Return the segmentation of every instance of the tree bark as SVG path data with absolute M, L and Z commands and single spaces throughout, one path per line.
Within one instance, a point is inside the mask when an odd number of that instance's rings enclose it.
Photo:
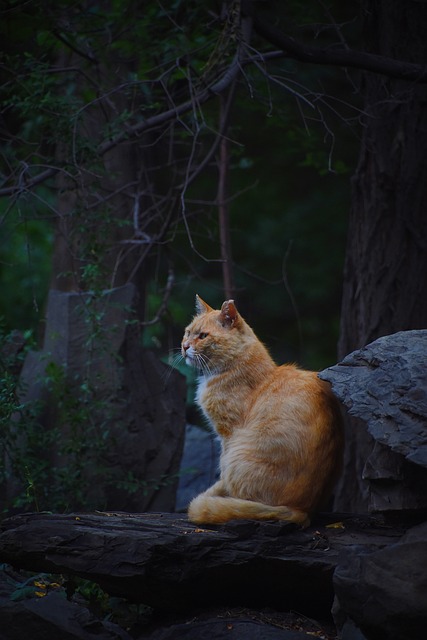
M 340 358 L 382 336 L 403 330 L 427 327 L 427 230 L 425 219 L 427 200 L 427 116 L 427 86 L 366 73 L 362 80 L 364 103 L 363 134 L 359 161 L 352 185 L 352 197 L 345 268 L 339 352 Z M 363 2 L 366 51 L 423 65 L 427 63 L 427 45 L 425 37 L 427 22 L 427 5 L 423 3 L 405 3 L 380 0 Z M 373 447 L 372 439 L 364 429 L 355 426 L 352 420 L 348 422 L 344 475 L 337 491 L 335 505 L 337 509 L 365 510 L 370 507 L 368 488 L 362 477 L 366 461 Z

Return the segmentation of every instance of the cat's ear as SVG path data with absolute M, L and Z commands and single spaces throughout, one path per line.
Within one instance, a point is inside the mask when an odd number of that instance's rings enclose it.
M 220 313 L 219 320 L 222 325 L 223 326 L 231 328 L 237 325 L 239 319 L 239 315 L 233 299 L 223 302 Z
M 203 314 L 209 311 L 210 311 L 214 310 L 206 303 L 196 294 L 196 311 L 198 315 Z

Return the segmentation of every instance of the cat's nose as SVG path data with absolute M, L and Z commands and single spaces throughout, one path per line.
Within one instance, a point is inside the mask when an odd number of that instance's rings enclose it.
M 186 342 L 182 343 L 182 349 L 185 354 L 186 352 L 189 348 L 190 347 L 190 343 L 189 342 Z

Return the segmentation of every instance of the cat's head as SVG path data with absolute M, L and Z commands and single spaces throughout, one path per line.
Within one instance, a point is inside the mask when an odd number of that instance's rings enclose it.
M 196 310 L 197 314 L 185 330 L 181 345 L 181 353 L 187 364 L 196 368 L 205 375 L 218 373 L 226 369 L 241 356 L 250 341 L 256 339 L 252 331 L 239 314 L 233 300 L 224 301 L 220 310 L 213 309 L 198 296 L 196 296 Z

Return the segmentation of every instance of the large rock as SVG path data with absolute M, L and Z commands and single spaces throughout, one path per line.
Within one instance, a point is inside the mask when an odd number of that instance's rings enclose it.
M 335 393 L 347 408 L 349 413 L 363 420 L 374 439 L 404 456 L 410 461 L 427 469 L 427 330 L 414 330 L 394 334 L 380 338 L 365 347 L 350 354 L 337 364 L 321 372 L 319 376 L 331 383 Z
M 380 338 L 367 346 L 348 355 L 339 363 L 321 372 L 319 376 L 332 384 L 333 391 L 345 406 L 349 414 L 361 420 L 352 422 L 355 428 L 366 428 L 375 440 L 375 446 L 363 469 L 363 476 L 370 485 L 370 508 L 374 510 L 427 509 L 427 330 L 415 330 L 398 333 Z
M 219 467 L 220 445 L 218 437 L 210 430 L 196 426 L 189 423 L 186 427 L 184 446 L 180 469 L 180 474 L 176 500 L 176 512 L 185 511 L 189 503 L 195 496 L 204 491 L 215 483 L 219 476 Z
M 396 543 L 379 550 L 361 553 L 361 549 L 353 549 L 341 557 L 334 575 L 334 584 L 337 601 L 334 608 L 338 626 L 349 617 L 369 640 L 418 640 L 426 635 L 427 621 L 427 522 L 411 529 Z

